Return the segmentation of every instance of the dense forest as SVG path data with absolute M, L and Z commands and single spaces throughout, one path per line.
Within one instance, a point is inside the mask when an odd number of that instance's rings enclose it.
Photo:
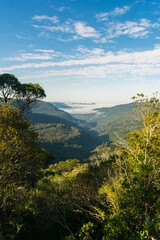
M 85 122 L 74 118 L 65 112 L 60 110 L 51 104 L 43 101 L 36 102 L 36 107 L 31 111 L 33 112 L 27 115 L 27 116 L 31 121 L 34 128 L 39 134 L 40 139 L 43 147 L 49 151 L 49 152 L 55 156 L 55 161 L 57 162 L 62 161 L 73 158 L 77 158 L 82 161 L 89 157 L 91 151 L 95 149 L 98 145 L 102 144 L 102 140 L 92 134 L 90 134 L 86 127 L 81 125 L 85 125 Z
M 96 113 L 86 114 L 74 114 L 70 115 L 64 111 L 60 110 L 55 106 L 47 102 L 41 101 L 36 101 L 36 104 L 32 111 L 28 116 L 32 123 L 36 131 L 38 131 L 42 146 L 55 156 L 55 161 L 57 162 L 66 160 L 72 158 L 77 158 L 82 161 L 86 160 L 92 153 L 92 152 L 97 146 L 108 142 L 108 144 L 115 143 L 117 139 L 117 135 L 125 139 L 128 133 L 140 128 L 140 124 L 135 116 L 134 103 L 128 104 L 119 105 L 114 107 L 95 109 Z
M 12 74 L 0 75 L 1 104 L 0 109 L 0 234 L 1 240 L 37 240 L 52 240 L 56 239 L 69 240 L 141 240 L 155 240 L 160 239 L 160 112 L 159 101 L 156 95 L 149 99 L 141 93 L 132 99 L 136 102 L 128 106 L 124 114 L 119 106 L 119 116 L 123 127 L 128 122 L 127 128 L 132 130 L 123 139 L 124 131 L 110 140 L 104 142 L 105 138 L 113 134 L 106 129 L 115 128 L 115 133 L 121 127 L 120 122 L 117 126 L 115 109 L 101 109 L 102 113 L 98 118 L 102 116 L 102 123 L 100 118 L 95 126 L 95 116 L 88 116 L 85 122 L 82 115 L 80 120 L 76 120 L 64 113 L 62 118 L 53 114 L 35 112 L 29 113 L 37 99 L 45 97 L 45 91 L 38 85 L 28 84 L 22 85 Z M 64 146 L 70 144 L 72 151 L 75 144 L 75 149 L 85 148 L 88 152 L 79 156 L 72 152 L 72 158 L 55 161 L 54 156 L 44 148 L 46 142 L 52 142 L 54 147 L 64 156 Z M 129 108 L 134 105 L 136 120 L 133 120 Z M 131 118 L 126 118 L 128 113 Z M 109 116 L 105 121 L 105 115 Z M 105 130 L 101 130 L 103 125 Z

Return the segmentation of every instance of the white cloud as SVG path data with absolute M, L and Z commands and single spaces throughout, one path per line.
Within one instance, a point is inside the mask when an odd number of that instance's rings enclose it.
M 14 57 L 5 58 L 5 61 L 18 61 L 22 62 L 20 61 L 36 60 L 50 60 L 54 58 L 52 57 L 56 57 L 60 55 L 58 54 L 62 54 L 54 51 L 55 50 L 39 49 L 34 49 L 35 52 L 40 52 L 38 53 L 22 53 L 18 56 Z
M 138 65 L 140 64 L 134 63 L 133 65 L 129 64 L 125 64 L 121 63 L 123 64 L 106 64 L 98 66 L 94 66 L 84 67 L 86 66 L 79 67 L 75 67 L 59 70 L 50 70 L 38 72 L 37 74 L 29 76 L 23 76 L 22 79 L 37 79 L 51 77 L 59 77 L 68 78 L 87 79 L 93 80 L 100 79 L 108 79 L 117 80 L 117 78 L 123 78 L 123 80 L 128 80 L 128 81 L 132 80 L 136 81 L 140 79 L 144 79 L 144 77 L 149 76 L 155 76 L 160 74 L 160 64 L 156 67 L 149 64 L 144 64 Z M 146 78 L 145 81 L 147 81 Z
M 57 36 L 57 39 L 61 41 L 67 42 L 75 40 L 79 40 L 85 38 L 91 38 L 96 43 L 110 43 L 112 38 L 116 38 L 122 36 L 127 36 L 131 38 L 140 38 L 142 39 L 147 37 L 151 33 L 153 29 L 160 29 L 160 22 L 154 22 L 154 23 L 149 20 L 145 18 L 140 19 L 135 21 L 127 21 L 123 22 L 113 21 L 109 21 L 105 23 L 105 27 L 101 28 L 100 29 L 100 25 L 98 30 L 91 26 L 88 26 L 86 22 L 80 21 L 67 20 L 63 23 L 57 23 L 59 18 L 55 17 L 49 17 L 45 15 L 39 16 L 37 15 L 32 18 L 35 20 L 41 21 L 44 20 L 50 20 L 55 24 L 46 23 L 42 25 L 38 24 L 31 25 L 36 29 L 40 29 L 42 31 L 37 36 L 42 37 L 50 38 L 52 33 L 56 31 L 64 33 L 71 33 L 68 39 L 61 36 Z M 96 15 L 98 19 L 102 21 L 109 16 L 118 16 L 123 14 L 130 10 L 130 6 L 125 6 L 121 8 L 117 7 L 113 11 L 106 13 L 101 13 Z
M 31 25 L 35 28 L 43 30 L 44 31 L 40 32 L 38 36 L 41 37 L 45 37 L 49 38 L 50 36 L 46 31 L 52 32 L 56 31 L 65 32 L 71 32 L 69 33 L 73 32 L 73 27 L 71 23 L 69 22 L 71 21 L 66 21 L 62 24 L 56 24 L 59 23 L 59 18 L 56 16 L 51 17 L 44 15 L 39 15 L 41 16 L 36 15 L 31 19 L 36 20 L 40 22 L 44 20 L 47 20 L 52 22 L 53 24 L 45 22 L 45 24 L 41 25 L 35 24 Z
M 16 36 L 18 39 L 31 40 L 31 39 L 18 34 L 16 34 Z
M 74 36 L 70 38 L 64 38 L 66 39 L 59 37 L 56 39 L 62 42 L 70 42 L 77 39 L 74 38 Z
M 83 22 L 79 21 L 74 23 L 75 30 L 77 35 L 83 38 L 99 38 L 100 36 L 100 34 L 92 27 L 88 26 Z
M 110 51 L 106 53 L 103 53 L 103 50 L 97 49 L 93 49 L 95 54 L 91 55 L 92 56 L 87 57 L 85 52 L 90 51 L 86 49 L 80 48 L 81 51 L 84 51 L 85 58 L 75 59 L 65 60 L 67 61 L 54 62 L 28 63 L 19 65 L 15 65 L 8 67 L 4 68 L 0 68 L 0 72 L 12 71 L 18 69 L 27 69 L 31 68 L 38 69 L 50 67 L 57 67 L 61 68 L 58 74 L 66 72 L 71 74 L 72 70 L 74 71 L 76 65 L 77 66 L 76 71 L 77 78 L 79 72 L 84 70 L 84 68 L 89 77 L 94 77 L 94 75 L 97 77 L 96 71 L 100 71 L 101 75 L 107 76 L 107 74 L 113 74 L 116 78 L 122 74 L 131 74 L 129 75 L 135 74 L 147 76 L 150 75 L 160 74 L 160 46 L 158 45 L 152 50 L 145 51 L 129 52 L 126 51 L 114 53 Z M 94 72 L 93 69 L 97 69 Z M 82 69 L 80 70 L 78 72 L 78 69 Z M 73 69 L 66 69 L 71 68 Z M 29 56 L 31 58 L 30 54 Z M 24 60 L 24 55 L 23 58 Z
M 131 38 L 142 38 L 147 37 L 150 32 L 151 29 L 160 27 L 160 25 L 156 23 L 152 23 L 147 19 L 141 19 L 138 21 L 126 21 L 125 23 L 115 22 L 111 22 L 107 24 L 108 30 L 107 28 L 107 32 L 108 38 L 113 38 L 118 37 L 122 35 L 127 35 Z
M 44 54 L 38 54 L 27 53 L 23 54 L 19 54 L 21 55 L 18 57 L 13 57 L 7 58 L 4 60 L 11 61 L 21 61 L 36 60 L 49 60 L 53 58 L 52 56 L 46 53 Z
M 31 19 L 39 21 L 48 20 L 54 23 L 60 22 L 59 21 L 59 20 L 57 16 L 50 17 L 45 15 L 36 15 Z
M 70 7 L 65 7 L 63 6 L 57 9 L 59 12 L 62 12 L 66 10 L 70 10 Z
M 116 43 L 112 40 L 108 39 L 110 37 L 102 37 L 98 39 L 96 39 L 92 40 L 96 43 L 104 43 L 102 44 L 107 43 Z
M 82 53 L 88 56 L 100 55 L 104 55 L 104 50 L 100 48 L 95 48 L 91 50 L 85 47 L 80 45 L 81 46 L 78 46 L 77 50 Z
M 129 6 L 125 6 L 121 8 L 118 7 L 114 9 L 111 13 L 112 16 L 117 16 L 125 14 L 126 12 L 130 10 L 130 7 Z
M 92 40 L 96 43 L 107 43 L 108 42 L 107 38 L 103 37 L 98 39 Z
M 32 25 L 34 28 L 46 30 L 52 32 L 56 31 L 67 32 L 73 32 L 73 31 L 70 24 L 69 23 L 65 23 L 65 24 L 57 26 L 52 26 L 40 25 L 42 26 L 38 25 Z
M 39 37 L 44 37 L 49 39 L 50 38 L 50 34 L 44 31 L 43 31 L 39 33 L 38 36 Z
M 42 49 L 35 49 L 33 50 L 37 52 L 50 53 L 55 53 L 55 51 L 54 50 Z
M 113 10 L 113 11 L 101 13 L 96 14 L 96 19 L 97 17 L 98 21 L 108 21 L 109 17 L 111 17 L 120 16 L 124 14 L 131 9 L 130 8 L 129 6 L 125 6 L 121 8 L 118 7 Z

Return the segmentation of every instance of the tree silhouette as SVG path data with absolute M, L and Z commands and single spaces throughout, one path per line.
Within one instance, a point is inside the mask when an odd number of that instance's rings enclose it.
M 46 97 L 46 95 L 44 89 L 38 84 L 34 84 L 30 83 L 26 84 L 21 84 L 17 78 L 14 75 L 6 73 L 0 75 L 0 100 L 2 103 L 5 102 L 10 102 L 18 107 L 22 112 L 31 110 L 35 103 L 37 99 L 41 99 L 45 97 Z

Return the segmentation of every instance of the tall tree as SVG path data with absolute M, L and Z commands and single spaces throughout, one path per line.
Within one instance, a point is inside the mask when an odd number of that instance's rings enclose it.
M 6 74 L 1 74 L 0 77 L 0 101 L 3 102 L 7 102 L 12 99 L 15 99 L 18 93 L 19 93 L 19 89 L 21 85 L 17 78 L 14 75 L 5 73 Z
M 37 99 L 41 99 L 45 97 L 46 97 L 46 95 L 44 89 L 38 84 L 31 84 L 33 83 L 25 84 L 21 84 L 17 78 L 14 75 L 6 73 L 0 75 L 0 101 L 3 102 L 10 102 L 15 103 L 16 106 L 22 111 L 29 111 L 34 105 Z
M 0 178 L 0 239 L 15 239 L 16 234 L 25 229 L 26 221 L 31 221 L 33 215 L 35 211 L 34 201 L 31 194 L 33 185 L 37 179 L 37 174 L 41 167 L 45 165 L 46 162 L 49 155 L 46 151 L 39 146 L 38 136 L 31 127 L 30 122 L 23 116 L 22 112 L 17 109 L 15 109 L 6 103 L 4 103 L 0 108 Z
M 106 222 L 104 239 L 145 239 L 150 240 L 152 239 L 157 240 L 160 236 L 159 227 L 160 223 L 159 219 L 160 213 L 159 200 L 160 202 L 160 148 L 160 115 L 159 100 L 155 97 L 149 99 L 140 93 L 136 99 L 137 105 L 137 116 L 139 117 L 142 124 L 142 129 L 129 134 L 127 141 L 120 139 L 119 144 L 120 148 L 118 157 L 114 166 L 114 171 L 108 175 L 109 179 L 100 190 L 100 193 L 106 195 L 108 203 L 110 206 L 111 213 Z

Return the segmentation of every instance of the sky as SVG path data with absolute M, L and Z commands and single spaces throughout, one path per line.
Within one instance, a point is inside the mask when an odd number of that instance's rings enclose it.
M 138 93 L 143 93 L 149 96 L 160 89 L 160 1 L 144 0 L 131 1 L 126 0 L 33 0 L 0 0 L 0 74 L 7 73 L 13 74 L 23 83 L 38 83 L 45 89 L 47 96 L 46 101 L 77 102 L 90 102 L 103 103 L 112 105 L 130 102 L 132 97 Z

